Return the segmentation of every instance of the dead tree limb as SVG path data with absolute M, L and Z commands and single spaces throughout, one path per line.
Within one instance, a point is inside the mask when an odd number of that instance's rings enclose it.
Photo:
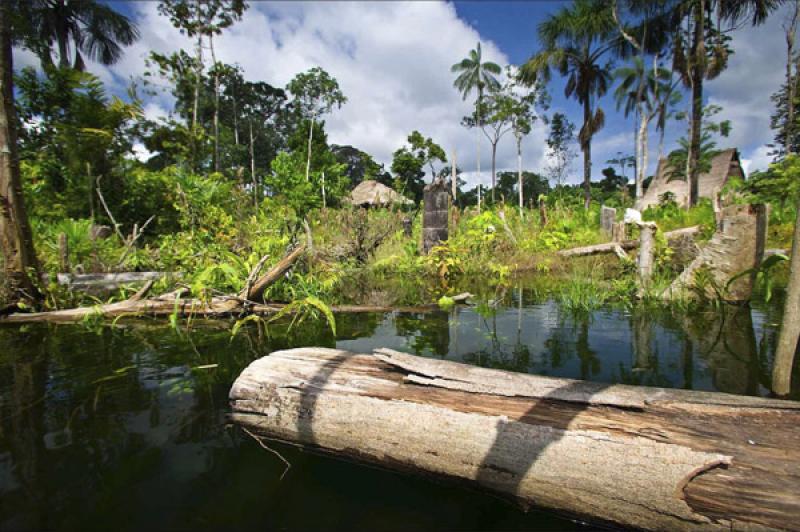
M 266 274 L 254 281 L 245 293 L 240 294 L 241 298 L 251 301 L 256 301 L 262 296 L 265 289 L 279 279 L 297 260 L 306 251 L 306 244 L 301 244 L 270 269 Z
M 611 242 L 562 250 L 558 251 L 558 255 L 567 258 L 587 256 L 606 253 L 617 253 L 618 246 L 624 250 L 636 249 L 639 245 L 639 240 L 625 240 L 620 242 Z M 663 233 L 665 237 L 670 240 L 686 235 L 694 235 L 700 232 L 700 226 L 691 226 L 693 227 L 684 228 Z

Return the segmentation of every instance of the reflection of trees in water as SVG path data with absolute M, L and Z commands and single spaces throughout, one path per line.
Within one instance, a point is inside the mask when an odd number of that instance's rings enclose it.
M 159 477 L 170 473 L 171 448 L 192 444 L 203 452 L 181 451 L 181 468 L 189 461 L 196 475 L 211 466 L 215 449 L 232 445 L 223 432 L 229 384 L 250 361 L 273 350 L 269 338 L 257 338 L 254 330 L 244 331 L 232 341 L 226 329 L 177 335 L 170 328 L 126 325 L 127 330 L 105 327 L 92 332 L 76 327 L 34 327 L 29 334 L 20 330 L 0 330 L 0 467 L 9 471 L 0 478 L 0 522 L 31 529 L 76 528 L 96 522 L 141 519 L 142 499 L 129 490 L 130 486 L 147 486 L 159 490 Z M 160 504 L 157 497 L 147 497 L 147 504 Z M 202 482 L 198 476 L 189 476 L 189 483 Z
M 398 313 L 394 320 L 397 336 L 412 338 L 408 346 L 418 355 L 432 354 L 441 357 L 446 357 L 449 351 L 450 339 L 449 313 L 444 311 L 436 311 L 424 314 L 414 313 Z
M 592 314 L 588 312 L 571 312 L 558 307 L 557 326 L 553 329 L 551 334 L 545 342 L 545 350 L 550 369 L 557 369 L 563 367 L 572 356 L 577 356 L 579 364 L 580 379 L 589 380 L 600 373 L 602 364 L 597 352 L 590 347 L 589 330 L 592 319 Z
M 719 311 L 700 314 L 685 318 L 687 329 L 695 339 L 696 354 L 706 362 L 711 371 L 712 381 L 716 390 L 731 393 L 750 395 L 759 395 L 759 385 L 769 388 L 769 361 L 766 349 L 759 349 L 756 339 L 750 305 L 736 307 L 724 307 Z

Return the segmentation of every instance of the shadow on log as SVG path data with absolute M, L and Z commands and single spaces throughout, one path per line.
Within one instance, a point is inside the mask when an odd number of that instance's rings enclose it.
M 533 504 L 599 522 L 656 530 L 797 529 L 800 510 L 800 452 L 794 444 L 800 437 L 800 403 L 712 393 L 593 383 L 520 374 L 419 357 L 384 349 L 365 355 L 324 348 L 303 348 L 276 352 L 253 362 L 237 379 L 230 392 L 232 420 L 258 437 L 297 444 L 341 457 L 372 463 L 393 469 L 471 483 L 507 496 L 525 505 Z

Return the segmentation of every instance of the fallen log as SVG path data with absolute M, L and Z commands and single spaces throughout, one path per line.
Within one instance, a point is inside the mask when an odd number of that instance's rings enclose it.
M 80 274 L 60 273 L 56 274 L 56 281 L 60 285 L 66 286 L 73 290 L 82 290 L 80 291 L 93 290 L 97 291 L 104 290 L 114 290 L 120 287 L 128 284 L 144 282 L 152 280 L 158 280 L 165 277 L 179 278 L 183 277 L 183 273 L 165 272 L 120 272 L 118 273 L 104 273 Z
M 257 437 L 278 440 L 398 470 L 469 482 L 512 498 L 525 505 L 533 504 L 598 522 L 656 530 L 800 529 L 800 448 L 800 403 L 704 392 L 603 384 L 534 376 L 417 357 L 388 350 L 363 355 L 325 348 L 303 348 L 277 352 L 252 362 L 232 385 L 230 419 Z
M 235 296 L 221 296 L 205 300 L 193 298 L 181 299 L 179 294 L 171 298 L 160 296 L 148 299 L 142 299 L 135 294 L 130 299 L 115 303 L 53 311 L 29 313 L 15 312 L 16 307 L 10 308 L 5 316 L 0 311 L 0 324 L 47 323 L 76 323 L 88 318 L 97 317 L 107 319 L 113 319 L 121 317 L 155 317 L 175 314 L 179 317 L 206 318 L 217 318 L 236 317 L 248 314 L 267 316 L 275 314 L 282 310 L 287 304 L 281 303 L 254 304 Z M 418 313 L 441 312 L 441 308 L 435 304 L 411 306 L 337 305 L 330 306 L 332 312 L 336 314 L 384 313 L 389 312 Z
M 639 240 L 629 240 L 617 242 L 611 242 L 562 250 L 558 251 L 558 255 L 567 258 L 586 256 L 607 253 L 614 253 L 618 254 L 618 248 L 626 251 L 634 249 L 639 246 Z M 673 240 L 688 235 L 694 235 L 700 232 L 700 226 L 693 226 L 691 227 L 665 232 L 664 235 L 668 240 Z

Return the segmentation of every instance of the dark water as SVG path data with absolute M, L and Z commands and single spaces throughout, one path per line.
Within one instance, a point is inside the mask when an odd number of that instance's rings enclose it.
M 177 332 L 152 320 L 91 328 L 83 326 L 0 327 L 0 530 L 262 530 L 285 529 L 398 530 L 514 530 L 579 528 L 576 523 L 544 512 L 523 513 L 505 502 L 482 493 L 322 457 L 284 446 L 278 447 L 293 466 L 281 482 L 282 462 L 225 422 L 228 389 L 247 363 L 276 349 L 306 345 L 327 345 L 359 351 L 385 346 L 420 354 L 504 369 L 593 380 L 765 395 L 779 316 L 775 308 L 742 308 L 689 316 L 653 310 L 636 313 L 609 309 L 576 316 L 552 302 L 527 302 L 527 292 L 511 290 L 504 306 L 494 310 L 487 306 L 426 314 L 351 315 L 337 318 L 338 339 L 320 326 L 303 324 L 287 333 L 285 326 L 272 326 L 266 334 L 250 327 L 231 340 L 226 324 L 193 323 L 191 332 Z

